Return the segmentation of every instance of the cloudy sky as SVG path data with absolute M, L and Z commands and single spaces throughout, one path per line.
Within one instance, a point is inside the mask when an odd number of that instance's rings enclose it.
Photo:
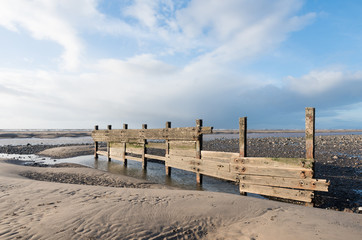
M 196 117 L 204 119 L 204 125 L 220 128 L 238 128 L 238 117 L 247 116 L 249 129 L 304 129 L 304 107 L 316 107 L 316 127 L 322 129 L 347 128 L 362 128 L 362 3 L 358 0 L 341 1 L 335 0 L 121 0 L 1 0 L 0 5 L 0 129 L 29 128 L 91 128 L 98 123 L 103 129 L 109 123 L 116 129 L 126 122 L 132 128 L 139 128 L 142 123 L 148 123 L 149 128 L 164 127 L 165 121 L 171 121 L 173 127 L 194 126 Z

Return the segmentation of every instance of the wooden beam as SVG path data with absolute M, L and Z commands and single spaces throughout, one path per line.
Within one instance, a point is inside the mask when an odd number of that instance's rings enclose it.
M 107 155 L 108 161 L 111 161 L 110 152 L 110 142 L 107 142 L 107 152 L 108 154 Z M 107 128 L 109 130 L 113 129 L 112 128 L 112 125 L 108 125 Z
M 166 162 L 166 156 L 169 154 L 170 144 L 169 140 L 166 140 L 165 143 L 165 171 L 166 175 L 170 177 L 171 175 L 171 168 Z M 169 122 L 166 122 L 165 127 L 166 129 L 170 129 L 171 127 L 171 122 L 167 121 Z
M 201 133 L 203 123 L 202 119 L 197 119 L 196 122 L 197 135 L 196 144 L 196 159 L 201 159 L 201 155 L 203 139 L 203 135 Z M 203 176 L 201 173 L 197 172 L 196 174 L 196 178 L 197 184 L 201 185 L 202 184 Z
M 247 155 L 247 118 L 245 117 L 241 117 L 243 118 L 239 118 L 239 148 L 240 156 L 242 157 L 246 157 Z
M 126 156 L 126 142 L 123 142 L 122 145 L 122 159 L 124 163 L 124 166 L 127 166 L 128 162 L 125 156 Z M 128 129 L 128 124 L 123 124 L 123 129 L 126 130 Z
M 314 159 L 315 155 L 315 108 L 307 107 L 305 110 L 305 123 L 306 127 L 305 131 L 306 145 L 306 158 L 309 159 Z
M 166 157 L 164 156 L 155 155 L 149 154 L 145 154 L 145 157 L 148 159 L 157 159 L 155 160 L 165 161 L 166 159 Z
M 297 190 L 293 189 L 283 188 L 267 186 L 256 185 L 240 183 L 240 192 L 248 192 L 263 195 L 282 198 L 290 199 L 305 202 L 312 202 L 314 195 L 313 191 L 301 190 Z
M 315 157 L 315 108 L 309 107 L 308 106 L 305 110 L 305 123 L 306 127 L 305 131 L 306 145 L 306 158 L 309 159 L 314 159 Z M 314 206 L 314 201 L 311 201 L 311 203 L 306 205 L 312 207 Z
M 146 159 L 145 155 L 147 152 L 146 143 L 147 145 L 147 140 L 145 139 L 143 140 L 142 153 L 142 169 L 146 170 L 147 168 L 147 157 Z M 147 129 L 147 124 L 142 124 L 142 129 Z
M 291 168 L 302 169 L 300 168 L 309 169 L 313 169 L 314 164 L 314 160 L 310 159 L 298 158 L 278 158 L 256 157 L 247 157 L 243 158 L 241 157 L 237 157 L 239 158 L 235 158 L 230 162 L 236 164 L 252 166 L 280 168 Z
M 182 128 L 144 129 L 131 129 L 123 130 L 125 129 L 104 130 L 92 131 L 92 136 L 94 141 L 103 142 L 125 142 L 136 141 L 145 139 L 166 140 L 189 141 L 197 141 L 200 135 L 205 134 L 211 134 L 213 127 L 203 127 L 200 129 L 196 127 L 186 127 Z
M 239 118 L 239 149 L 240 157 L 246 157 L 247 155 L 247 118 L 245 117 L 241 117 L 243 118 Z M 242 195 L 246 196 L 248 194 L 245 192 L 240 191 L 240 195 Z
M 312 169 L 296 168 L 290 168 L 268 167 L 263 167 L 247 165 L 234 164 L 230 164 L 230 171 L 237 174 L 254 175 L 268 176 L 272 176 L 290 178 L 304 179 L 309 178 L 313 178 L 313 171 Z
M 166 149 L 165 143 L 159 142 L 147 142 L 146 147 L 146 148 L 159 149 Z
M 97 152 L 99 148 L 99 144 L 96 140 L 94 143 L 94 158 L 97 159 L 98 159 L 98 155 Z M 98 125 L 95 125 L 94 129 L 96 132 L 99 128 Z
M 240 175 L 238 176 L 240 183 L 245 183 L 254 185 L 258 185 L 271 186 L 289 188 L 309 190 L 316 191 L 321 191 L 328 192 L 328 188 L 330 184 L 330 183 L 325 180 L 311 179 L 303 179 L 287 178 L 271 176 L 244 175 Z

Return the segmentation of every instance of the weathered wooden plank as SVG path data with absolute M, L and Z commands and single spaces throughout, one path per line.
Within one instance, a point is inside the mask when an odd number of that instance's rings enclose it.
M 198 159 L 194 157 L 185 157 L 169 155 L 171 161 L 183 161 L 185 165 L 186 164 L 191 165 L 203 170 L 204 172 L 207 171 L 211 171 L 224 172 L 231 173 L 230 168 L 230 163 L 225 163 L 218 161 L 206 160 Z M 233 173 L 234 175 L 233 179 L 236 179 L 236 173 Z
M 230 152 L 212 151 L 208 151 L 202 150 L 201 153 L 202 157 L 209 158 L 216 158 L 232 160 L 232 159 L 237 158 L 239 157 L 239 153 Z
M 141 148 L 127 148 L 126 146 L 126 153 L 138 154 L 142 154 L 143 153 L 143 149 Z
M 196 148 L 196 141 L 169 141 L 169 149 L 173 149 L 190 150 L 195 150 Z
M 202 151 L 201 154 L 203 160 L 218 160 L 222 162 L 238 163 L 243 164 L 252 165 L 267 166 L 278 167 L 299 168 L 303 168 L 312 169 L 314 161 L 313 159 L 295 158 L 277 158 L 255 157 L 240 157 L 238 153 L 225 152 L 209 151 Z
M 142 149 L 143 147 L 143 143 L 141 142 L 127 142 L 126 144 L 126 148 L 135 148 Z
M 110 142 L 109 144 L 111 148 L 122 148 L 123 147 L 123 143 L 121 142 Z
M 226 180 L 228 180 L 238 182 L 236 174 L 221 170 L 218 170 L 218 168 L 209 168 L 206 166 L 202 164 L 201 160 L 197 160 L 196 158 L 186 157 L 179 157 L 173 156 L 170 158 L 166 158 L 166 162 L 167 166 L 197 173 Z
M 149 142 L 146 144 L 146 148 L 160 149 L 164 149 L 166 148 L 165 143 L 157 142 Z
M 244 165 L 252 165 L 264 167 L 270 166 L 269 167 L 290 168 L 295 168 L 299 169 L 302 168 L 309 169 L 313 169 L 314 162 L 315 161 L 311 159 L 295 158 L 276 158 L 254 157 L 248 157 L 244 158 L 242 157 L 238 157 L 233 159 L 232 163 Z
M 189 157 L 183 156 L 167 155 L 167 161 L 170 162 L 178 162 L 183 164 L 184 165 L 189 165 L 193 167 L 195 167 L 201 170 L 203 170 L 203 172 L 211 171 L 224 172 L 231 173 L 230 168 L 230 164 L 228 163 L 224 163 L 216 161 L 211 161 L 209 160 L 205 161 L 201 159 L 197 159 L 196 157 L 192 157 L 188 156 Z M 233 180 L 237 180 L 237 174 L 233 172 Z
M 94 141 L 105 142 L 118 142 L 143 139 L 154 139 L 156 140 L 160 139 L 173 140 L 192 140 L 196 141 L 201 134 L 211 134 L 213 127 L 203 127 L 200 129 L 196 127 L 186 127 L 184 128 L 174 128 L 152 129 L 128 129 L 100 130 L 96 130 L 92 131 L 92 136 Z
M 149 154 L 145 154 L 145 157 L 150 159 L 154 159 L 162 161 L 165 161 L 166 159 L 166 157 L 164 156 L 155 155 Z
M 242 183 L 240 185 L 240 192 L 246 192 L 275 197 L 290 199 L 305 202 L 312 202 L 314 195 L 312 191 L 304 190 L 299 190 L 284 188 L 275 187 L 258 185 L 253 185 L 245 183 L 246 184 Z
M 127 166 L 128 164 L 128 162 L 126 158 L 126 142 L 123 142 L 121 143 L 122 147 L 122 154 L 121 152 L 122 159 L 124 163 L 124 166 Z M 128 124 L 123 123 L 125 124 L 123 124 L 123 129 L 126 130 L 128 129 Z
M 196 152 L 195 148 L 194 150 L 187 150 L 173 149 L 169 149 L 169 155 L 182 156 L 194 157 L 196 156 Z
M 301 179 L 287 178 L 267 176 L 245 175 L 239 175 L 240 183 L 246 183 L 256 185 L 274 186 L 279 187 L 292 188 L 309 190 L 318 191 L 328 191 L 328 186 L 329 188 L 330 183 L 325 180 L 311 179 Z
M 241 157 L 246 157 L 247 155 L 247 118 L 245 117 L 241 118 L 239 118 L 239 152 Z
M 201 153 L 201 158 L 204 160 L 208 160 L 208 159 L 216 161 L 225 162 L 229 163 L 233 161 L 235 159 L 239 157 L 239 153 L 226 152 L 210 151 L 206 151 L 202 150 Z
M 305 128 L 306 148 L 306 158 L 309 159 L 314 159 L 315 151 L 315 108 L 311 108 L 309 107 L 305 109 Z
M 110 155 L 116 156 L 123 157 L 125 153 L 123 149 L 124 148 L 110 148 Z
M 107 150 L 108 156 L 107 154 L 108 161 L 111 161 L 110 154 L 110 144 L 112 143 L 108 142 L 107 143 Z M 113 129 L 112 128 L 112 125 L 108 125 L 107 128 L 109 130 Z
M 95 141 L 94 144 L 94 158 L 97 159 L 98 159 L 98 155 L 97 152 L 99 149 L 99 143 Z M 99 129 L 97 124 L 96 126 L 95 124 L 94 130 L 98 130 Z
M 234 164 L 230 164 L 230 171 L 238 174 L 253 175 L 271 176 L 282 177 L 295 178 L 299 179 L 312 178 L 313 176 L 313 170 L 309 169 L 299 168 L 301 169 L 295 168 L 286 168 L 264 167 L 260 167 L 248 165 Z
M 167 165 L 166 158 L 166 157 L 169 153 L 170 146 L 170 142 L 169 140 L 165 140 L 165 171 L 166 175 L 170 177 L 171 175 L 171 169 L 172 169 L 171 167 Z M 167 129 L 171 128 L 171 122 L 167 121 L 165 125 L 166 130 Z
M 146 159 L 145 155 L 147 152 L 146 143 L 147 145 L 147 141 L 145 138 L 142 142 L 142 169 L 146 169 L 147 167 L 147 157 Z M 147 128 L 147 124 L 142 124 L 142 130 L 148 129 Z

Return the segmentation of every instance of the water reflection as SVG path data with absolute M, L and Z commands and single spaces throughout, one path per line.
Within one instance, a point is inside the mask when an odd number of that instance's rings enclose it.
M 196 182 L 196 177 L 194 173 L 174 168 L 173 167 L 171 177 L 166 175 L 164 164 L 148 161 L 147 167 L 146 171 L 142 169 L 142 163 L 140 162 L 129 160 L 127 166 L 124 166 L 122 161 L 113 160 L 109 162 L 106 157 L 100 156 L 98 160 L 94 160 L 91 156 L 87 156 L 90 160 L 79 162 L 77 158 L 73 158 L 72 163 L 78 163 L 101 170 L 116 174 L 119 174 L 140 179 L 143 179 L 151 182 L 175 187 L 190 190 L 203 190 L 239 194 L 238 187 L 234 183 L 221 180 L 205 176 L 204 175 L 203 185 L 199 186 Z

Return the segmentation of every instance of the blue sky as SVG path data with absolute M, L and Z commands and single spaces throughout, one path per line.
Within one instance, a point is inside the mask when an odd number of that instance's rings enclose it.
M 184 1 L 162 0 L 31 0 L 3 0 L 0 4 L 0 108 L 2 113 L 0 128 L 6 129 L 25 128 L 91 128 L 97 124 L 104 128 L 108 123 L 117 128 L 128 122 L 130 128 L 140 128 L 142 123 L 148 123 L 150 128 L 163 127 L 166 121 L 171 121 L 174 127 L 194 125 L 197 118 L 205 119 L 203 124 L 217 128 L 238 128 L 238 117 L 247 116 L 249 129 L 304 129 L 304 107 L 316 107 L 316 127 L 320 129 L 362 129 L 362 3 L 358 0 L 343 1 L 335 0 L 223 0 L 192 0 Z

